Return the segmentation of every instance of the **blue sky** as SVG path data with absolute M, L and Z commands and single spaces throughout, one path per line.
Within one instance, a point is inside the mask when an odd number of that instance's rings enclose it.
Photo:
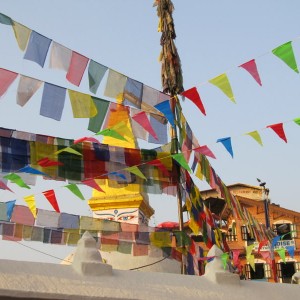
M 298 197 L 299 178 L 297 174 L 300 164 L 298 150 L 300 143 L 300 127 L 290 121 L 300 116 L 300 93 L 299 76 L 271 53 L 272 49 L 288 41 L 292 41 L 296 60 L 300 63 L 300 36 L 299 15 L 300 3 L 296 0 L 286 1 L 272 0 L 244 2 L 234 0 L 228 1 L 174 0 L 175 11 L 174 18 L 177 36 L 176 43 L 182 64 L 185 89 L 197 87 L 207 112 L 206 118 L 188 99 L 182 105 L 183 111 L 193 131 L 201 145 L 208 145 L 218 158 L 210 161 L 213 167 L 227 185 L 239 182 L 252 185 L 257 185 L 257 177 L 267 182 L 272 202 L 292 210 L 300 211 L 300 201 Z M 121 0 L 84 0 L 45 1 L 31 0 L 1 0 L 1 13 L 59 43 L 94 60 L 157 89 L 161 89 L 159 56 L 160 48 L 160 35 L 157 31 L 158 18 L 152 5 L 153 1 Z M 73 119 L 70 107 L 66 106 L 61 122 L 39 116 L 39 93 L 22 109 L 15 102 L 16 84 L 0 99 L 0 126 L 2 127 L 67 138 L 77 138 L 92 134 L 86 130 L 88 121 Z M 14 38 L 12 30 L 0 24 L 0 67 L 75 90 L 88 93 L 87 80 L 78 88 L 68 83 L 63 72 L 47 68 L 47 61 L 43 69 L 33 62 L 24 60 Z M 151 203 L 156 211 L 155 223 L 177 219 L 176 199 L 162 195 L 151 197 Z M 228 76 L 237 104 L 233 103 L 221 92 L 207 81 L 225 72 Z M 90 214 L 87 204 L 69 198 L 64 201 L 59 201 L 65 211 L 85 215 Z M 261 88 L 246 71 L 237 66 L 255 58 L 262 82 Z M 287 144 L 277 137 L 272 130 L 264 127 L 284 121 L 284 128 L 288 140 Z M 234 155 L 233 159 L 221 144 L 216 143 L 216 139 L 231 136 Z M 244 133 L 258 129 L 263 141 L 263 148 Z M 207 185 L 200 183 L 200 189 L 208 189 Z M 50 209 L 45 203 L 38 203 L 40 205 Z M 100 89 L 97 96 L 104 97 Z

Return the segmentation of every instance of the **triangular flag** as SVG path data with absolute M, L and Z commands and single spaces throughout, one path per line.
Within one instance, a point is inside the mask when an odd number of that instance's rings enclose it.
M 86 200 L 85 199 L 83 195 L 76 184 L 70 184 L 65 186 L 63 186 L 67 188 L 74 194 L 82 200 Z
M 230 154 L 232 157 L 233 159 L 233 152 L 231 142 L 231 138 L 229 137 L 225 137 L 227 138 L 222 138 L 217 140 L 217 142 L 221 142 L 226 149 Z
M 181 153 L 177 153 L 179 154 L 174 154 L 173 153 L 172 158 L 176 160 L 180 165 L 181 166 L 186 170 L 189 172 L 191 172 L 191 170 L 188 164 L 185 159 L 184 155 Z
M 246 249 L 246 257 L 250 256 L 254 247 L 254 244 L 247 246 Z
M 258 132 L 259 131 L 251 131 L 253 132 L 249 132 L 245 134 L 250 136 L 262 146 L 263 146 L 263 144 L 260 136 Z
M 8 190 L 13 193 L 14 193 L 4 182 L 0 180 L 0 189 L 7 190 Z
M 21 187 L 24 188 L 30 189 L 31 188 L 27 185 L 25 183 L 21 177 L 14 173 L 11 173 L 5 176 L 2 177 L 5 178 L 16 184 Z
M 11 218 L 11 214 L 12 216 L 13 211 L 16 201 L 17 200 L 13 200 L 6 202 L 7 218 L 9 221 Z
M 136 175 L 141 178 L 146 180 L 147 179 L 137 166 L 130 166 L 132 167 L 128 167 L 123 170 L 126 170 Z
M 255 259 L 254 255 L 249 255 L 251 256 L 247 256 L 247 261 L 248 261 L 250 265 L 254 272 L 255 270 L 255 265 L 254 261 Z
M 91 118 L 97 115 L 97 109 L 90 95 L 71 90 L 68 90 L 70 100 L 74 118 Z
M 286 246 L 286 249 L 291 257 L 294 258 L 295 250 L 294 246 Z
M 40 165 L 40 166 L 45 168 L 47 167 L 56 166 L 61 165 L 59 166 L 63 165 L 63 163 L 58 161 L 51 160 L 47 157 L 42 159 L 41 158 L 38 162 L 37 160 L 38 165 Z
M 56 198 L 54 190 L 52 189 L 53 190 L 44 191 L 43 193 L 44 195 L 50 203 L 55 210 L 56 212 L 60 212 L 60 211 Z
M 202 102 L 199 94 L 196 87 L 194 87 L 181 93 L 182 96 L 186 97 L 192 101 L 200 110 L 205 116 L 206 114 L 205 109 Z
M 285 133 L 283 127 L 283 123 L 277 123 L 279 124 L 268 125 L 267 128 L 271 128 L 279 137 L 287 143 L 287 139 L 285 135 Z
M 235 99 L 232 91 L 231 86 L 228 79 L 227 75 L 224 73 L 208 81 L 219 88 L 231 101 L 235 103 Z
M 98 144 L 100 143 L 97 139 L 90 137 L 84 137 L 74 140 L 74 142 L 72 143 L 76 144 L 84 142 L 89 142 Z
M 111 172 L 107 174 L 110 175 L 114 175 L 119 177 L 123 179 L 124 180 L 126 180 L 126 178 L 124 174 L 117 172 Z
M 24 199 L 28 206 L 31 212 L 35 219 L 36 217 L 36 206 L 35 199 L 34 195 L 30 195 L 25 197 L 24 198 Z
M 275 236 L 277 237 L 274 237 L 271 244 L 271 248 L 274 248 L 279 240 L 280 240 L 280 236 Z
M 232 250 L 233 256 L 233 264 L 236 266 L 240 265 L 239 264 L 239 258 L 240 250 L 236 249 L 234 249 Z
M 201 165 L 199 162 L 197 165 L 197 167 L 196 171 L 195 176 L 201 180 L 203 180 L 204 174 L 203 176 Z
M 97 191 L 101 192 L 105 193 L 106 192 L 102 189 L 101 188 L 97 183 L 95 180 L 96 179 L 89 179 L 82 181 L 82 183 L 88 186 L 93 188 L 94 189 L 99 190 Z
M 279 248 L 281 249 L 276 249 L 276 253 L 277 252 L 284 263 L 286 262 L 285 257 L 286 257 L 285 252 L 285 248 Z
M 154 166 L 155 166 L 160 169 L 165 176 L 169 176 L 169 173 L 166 167 L 162 162 L 162 161 L 158 159 L 154 159 L 156 160 L 153 160 L 146 163 Z
M 170 105 L 170 101 L 168 100 L 166 100 L 154 106 L 155 108 L 164 114 L 164 115 L 168 120 L 172 127 L 175 127 L 174 118 Z
M 14 21 L 13 24 L 13 28 L 14 32 L 19 48 L 23 51 L 25 50 L 32 30 Z
M 20 78 L 17 90 L 17 104 L 23 107 L 29 100 L 40 87 L 42 85 L 42 81 L 34 79 L 33 78 L 21 75 L 20 74 Z
M 264 240 L 259 243 L 258 252 L 259 254 L 261 249 L 263 246 L 264 246 L 268 244 L 268 239 L 266 239 Z
M 127 141 L 126 139 L 117 132 L 114 130 L 110 128 L 106 128 L 108 129 L 105 129 L 95 134 L 98 135 L 109 136 L 114 138 L 122 140 Z
M 253 59 L 239 66 L 243 68 L 251 74 L 251 75 L 261 87 L 262 85 L 261 80 L 258 72 L 256 64 L 255 59 Z
M 9 87 L 11 85 L 18 75 L 17 73 L 9 71 L 9 70 L 4 69 L 0 68 L 0 97 L 2 97 Z
M 229 257 L 229 254 L 225 252 L 226 253 L 222 253 L 221 258 L 221 259 L 223 266 L 224 270 L 225 270 L 227 266 L 227 262 Z
M 295 118 L 293 121 L 298 125 L 300 126 L 300 116 L 299 118 Z
M 138 123 L 140 125 L 147 131 L 157 140 L 158 140 L 157 136 L 146 114 L 147 113 L 143 111 L 138 113 L 133 116 L 132 115 L 132 119 Z
M 18 172 L 22 172 L 31 174 L 38 175 L 48 176 L 47 174 L 40 171 L 29 166 L 26 166 L 18 170 Z
M 64 148 L 55 152 L 54 154 L 56 155 L 62 152 L 66 152 L 81 156 L 82 156 L 82 154 L 74 149 L 70 147 L 65 147 L 67 148 Z
M 291 41 L 288 42 L 272 50 L 272 53 L 282 60 L 285 63 L 292 69 L 297 73 L 299 73 L 297 66 L 296 60 L 294 54 Z
M 216 159 L 215 155 L 212 152 L 208 147 L 207 145 L 203 145 L 205 146 L 201 146 L 193 149 L 194 151 L 202 154 L 206 156 L 208 156 L 212 158 Z

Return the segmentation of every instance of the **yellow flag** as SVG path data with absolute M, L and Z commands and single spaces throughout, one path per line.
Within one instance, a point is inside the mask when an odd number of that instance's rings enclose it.
M 14 32 L 19 48 L 23 51 L 25 50 L 28 42 L 31 31 L 30 29 L 14 21 L 13 22 L 13 28 Z
M 35 219 L 36 217 L 36 206 L 35 199 L 34 195 L 31 195 L 24 197 L 24 199 L 28 206 L 34 217 Z
M 191 229 L 195 235 L 198 235 L 199 233 L 199 226 L 192 217 L 191 219 L 190 217 L 189 223 L 190 224 L 188 224 Z
M 235 99 L 232 91 L 231 86 L 228 79 L 227 75 L 224 73 L 208 81 L 219 88 L 231 101 L 235 103 Z
M 71 90 L 68 90 L 70 100 L 72 108 L 74 118 L 91 118 L 97 115 L 97 109 L 91 96 L 90 95 Z
M 257 131 L 253 131 L 251 132 L 245 133 L 250 136 L 255 140 L 262 146 L 263 146 L 263 144 L 260 136 L 258 132 Z
M 172 246 L 172 242 L 170 234 L 170 232 L 151 232 L 149 236 L 151 244 L 152 245 L 153 245 L 160 248 L 163 247 L 170 247 Z
M 251 256 L 247 257 L 247 260 L 254 271 L 255 271 L 254 255 L 249 255 Z
M 147 179 L 137 166 L 133 166 L 131 167 L 125 168 L 126 171 L 127 169 L 127 171 L 132 173 L 143 179 Z
M 197 177 L 201 180 L 203 180 L 203 173 L 202 172 L 200 163 L 197 164 L 196 174 L 195 172 L 196 177 Z
M 56 155 L 62 152 L 66 152 L 81 156 L 83 155 L 74 149 L 70 147 L 65 147 L 67 148 L 64 148 L 55 152 L 54 154 Z

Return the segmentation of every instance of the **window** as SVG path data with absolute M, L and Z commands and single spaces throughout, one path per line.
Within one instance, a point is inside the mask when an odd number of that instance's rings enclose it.
M 296 224 L 282 223 L 280 224 L 274 224 L 274 231 L 277 235 L 282 236 L 281 240 L 291 240 L 296 237 L 297 237 L 296 226 Z
M 255 241 L 255 238 L 254 237 L 252 238 L 249 233 L 247 227 L 248 226 L 243 225 L 245 226 L 241 226 L 241 230 L 242 240 L 247 241 Z
M 245 265 L 246 277 L 247 279 L 256 280 L 268 278 L 272 277 L 271 276 L 271 269 L 269 264 L 263 263 L 255 263 L 255 270 L 253 270 L 249 263 Z
M 300 262 L 295 262 L 295 272 L 300 272 Z
M 294 274 L 296 271 L 296 264 L 293 262 L 288 262 L 284 263 L 282 262 L 276 264 L 277 276 L 283 280 L 281 281 L 285 283 L 289 283 L 291 282 L 291 278 Z

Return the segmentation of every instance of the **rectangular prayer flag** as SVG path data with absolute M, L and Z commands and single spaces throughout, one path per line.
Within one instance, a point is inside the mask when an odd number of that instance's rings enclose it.
M 109 101 L 94 97 L 92 97 L 92 99 L 97 110 L 97 114 L 89 120 L 88 130 L 89 130 L 95 133 L 99 131 L 100 131 L 101 128 L 105 118 L 107 114 L 108 108 L 110 103 Z
M 19 74 L 5 69 L 0 68 L 0 97 L 2 97 L 5 93 L 9 87 L 14 81 L 18 75 Z
M 49 67 L 52 68 L 59 69 L 63 70 L 67 72 L 69 68 L 71 60 L 72 54 L 72 50 L 58 43 L 53 41 L 51 49 Z
M 70 100 L 72 108 L 74 118 L 88 118 L 95 117 L 97 114 L 97 109 L 90 95 L 71 90 L 68 90 Z
M 14 21 L 13 24 L 13 28 L 14 32 L 19 48 L 23 51 L 25 50 L 32 30 Z
M 90 59 L 86 57 L 74 51 L 73 50 L 71 60 L 68 71 L 66 75 L 67 80 L 73 84 L 77 86 L 79 86 L 86 68 L 89 60 Z
M 127 79 L 127 77 L 126 76 L 111 69 L 109 69 L 109 71 L 106 85 L 104 93 L 105 96 L 110 97 L 115 99 L 122 94 L 123 94 Z
M 99 86 L 108 68 L 105 66 L 94 61 L 95 60 L 90 60 L 88 68 L 89 88 L 89 89 L 92 93 L 96 94 Z

